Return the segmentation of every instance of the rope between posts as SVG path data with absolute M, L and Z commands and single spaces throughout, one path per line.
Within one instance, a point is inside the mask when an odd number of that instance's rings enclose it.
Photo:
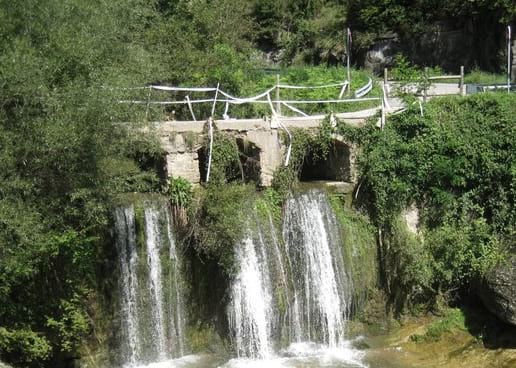
M 271 101 L 275 103 L 301 104 L 305 104 L 326 103 L 347 103 L 365 101 L 378 101 L 382 99 L 379 97 L 370 97 L 368 98 L 346 99 L 340 99 L 318 100 L 289 100 Z
M 216 88 L 208 87 L 174 87 L 164 86 L 152 85 L 149 87 L 156 90 L 171 91 L 194 92 L 211 92 L 216 91 Z
M 229 103 L 230 102 L 226 101 L 225 109 L 223 114 L 223 118 L 224 120 L 228 120 L 230 119 L 228 113 L 229 107 Z
M 192 116 L 193 120 L 194 121 L 196 122 L 197 121 L 194 113 L 193 108 L 188 95 L 186 97 L 186 102 L 187 100 L 188 107 Z
M 271 99 L 270 94 L 267 94 L 267 101 L 271 109 L 272 115 L 274 118 L 277 114 L 272 103 Z
M 291 110 L 305 117 L 306 117 L 310 116 L 308 115 L 302 111 L 284 102 L 281 102 L 281 104 L 285 106 Z
M 277 87 L 275 86 L 273 87 L 258 95 L 244 98 L 241 98 L 235 97 L 221 90 L 220 89 L 220 93 L 224 96 L 227 97 L 229 101 L 234 101 L 229 103 L 240 104 L 254 102 L 255 102 L 261 98 L 265 97 Z
M 357 102 L 374 101 L 378 101 L 382 99 L 379 97 L 370 97 L 368 98 L 344 99 L 313 100 L 273 100 L 272 103 L 303 104 L 333 103 L 350 103 Z M 188 104 L 187 100 L 179 101 L 150 101 L 150 102 L 139 100 L 119 100 L 118 103 L 137 104 L 165 105 L 182 104 Z M 230 104 L 255 103 L 262 104 L 266 104 L 269 102 L 265 100 L 257 100 L 246 102 L 242 102 L 236 101 L 229 99 L 217 99 L 216 102 L 226 102 Z M 212 98 L 210 99 L 190 100 L 190 104 L 199 103 L 207 103 L 216 101 Z
M 339 97 L 337 98 L 341 99 L 343 96 L 347 88 L 348 86 L 349 88 L 349 81 L 346 81 L 343 85 L 339 94 Z
M 301 86 L 287 85 L 279 84 L 273 87 L 275 88 L 280 87 L 278 88 L 291 89 L 319 89 L 336 87 L 340 87 L 345 86 L 350 83 L 347 81 L 346 81 L 339 83 L 331 84 L 316 86 Z
M 387 95 L 388 96 L 386 89 L 386 85 L 384 84 L 382 84 L 383 98 L 382 97 L 383 103 L 383 104 L 387 110 L 388 111 L 392 110 L 391 109 L 391 107 L 388 101 Z

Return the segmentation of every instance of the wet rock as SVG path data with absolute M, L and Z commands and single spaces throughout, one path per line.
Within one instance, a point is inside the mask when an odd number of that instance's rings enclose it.
M 477 292 L 487 309 L 495 315 L 501 320 L 512 325 L 516 325 L 516 254 L 512 254 L 507 261 L 503 262 L 493 270 L 477 288 Z

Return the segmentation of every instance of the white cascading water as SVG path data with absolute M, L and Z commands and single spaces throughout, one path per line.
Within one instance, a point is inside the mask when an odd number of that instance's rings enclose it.
M 151 207 L 147 207 L 144 212 L 145 216 L 145 233 L 147 252 L 147 260 L 150 272 L 149 283 L 152 300 L 151 304 L 153 332 L 154 336 L 154 343 L 157 349 L 157 360 L 160 361 L 164 360 L 168 357 L 164 315 L 163 291 L 162 278 L 162 272 L 160 254 L 160 250 L 162 245 L 161 240 L 158 222 L 158 211 Z
M 361 353 L 353 349 L 345 338 L 345 323 L 348 318 L 352 285 L 344 267 L 339 225 L 324 192 L 314 190 L 288 199 L 284 211 L 282 239 L 278 239 L 272 217 L 262 223 L 257 215 L 252 230 L 247 231 L 245 240 L 235 247 L 235 259 L 239 271 L 231 286 L 231 301 L 228 313 L 231 331 L 239 358 L 230 360 L 223 368 L 258 367 L 318 367 L 327 366 L 352 367 L 365 367 L 361 361 Z M 280 347 L 285 349 L 274 350 Z
M 286 203 L 283 234 L 293 275 L 295 298 L 292 313 L 298 315 L 293 319 L 299 321 L 301 326 L 295 330 L 301 331 L 301 336 L 296 336 L 297 341 L 310 341 L 323 343 L 333 348 L 341 345 L 344 341 L 345 320 L 348 318 L 350 282 L 345 273 L 339 239 L 339 229 L 334 215 L 323 192 L 311 191 L 297 197 L 289 199 Z
M 175 341 L 176 347 L 177 355 L 183 356 L 185 352 L 184 331 L 184 327 L 185 323 L 184 318 L 184 303 L 182 290 L 180 280 L 182 280 L 178 271 L 179 265 L 179 260 L 176 247 L 175 239 L 172 230 L 171 218 L 168 211 L 166 211 L 167 236 L 170 245 L 169 254 L 172 270 L 171 278 L 175 299 L 174 303 L 169 302 L 169 315 L 176 318 L 170 318 L 171 328 L 170 326 L 171 340 Z
M 228 310 L 230 326 L 232 331 L 237 352 L 239 357 L 261 358 L 261 359 L 269 357 L 271 353 L 270 339 L 270 317 L 272 312 L 271 305 L 271 289 L 268 283 L 267 259 L 259 259 L 256 252 L 256 245 L 252 238 L 248 237 L 236 247 L 235 259 L 240 268 L 238 273 L 232 285 L 231 296 L 231 302 Z
M 116 245 L 118 254 L 120 303 L 121 347 L 120 363 L 127 367 L 142 367 L 146 364 L 166 361 L 183 355 L 185 350 L 184 333 L 184 295 L 180 272 L 180 261 L 177 251 L 168 206 L 162 203 L 145 202 L 143 215 L 144 225 L 140 231 L 144 231 L 144 243 L 140 248 L 137 244 L 135 214 L 133 206 L 126 208 L 119 208 L 115 210 Z
M 137 304 L 138 280 L 136 273 L 138 261 L 138 257 L 136 249 L 136 239 L 134 215 L 134 207 L 127 208 L 117 208 L 115 211 L 115 227 L 117 232 L 116 241 L 116 245 L 120 270 L 121 274 L 120 281 L 121 286 L 122 326 L 123 339 L 125 343 L 122 349 L 122 354 L 126 362 L 133 365 L 138 361 L 137 349 L 140 344 L 138 330 L 138 313 Z

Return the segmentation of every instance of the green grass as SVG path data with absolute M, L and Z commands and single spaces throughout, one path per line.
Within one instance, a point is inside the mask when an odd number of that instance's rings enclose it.
M 504 74 L 497 74 L 481 71 L 477 69 L 470 72 L 470 73 L 464 76 L 465 83 L 480 84 L 492 84 L 507 83 L 507 76 Z
M 409 338 L 413 341 L 418 342 L 426 342 L 439 341 L 443 335 L 454 330 L 466 330 L 465 322 L 465 318 L 464 314 L 462 310 L 458 308 L 453 308 L 448 310 L 444 316 L 436 321 L 432 322 L 428 327 L 426 332 L 422 335 L 413 335 Z
M 318 67 L 293 67 L 278 71 L 280 78 L 280 84 L 286 85 L 309 86 L 316 86 L 340 83 L 347 79 L 345 67 Z M 378 105 L 379 101 L 347 103 L 294 104 L 292 105 L 309 115 L 355 111 L 373 107 Z M 280 89 L 280 100 L 330 100 L 339 99 L 341 86 L 319 89 Z M 255 80 L 251 80 L 241 88 L 241 97 L 253 96 L 262 93 L 276 84 L 276 74 L 264 73 L 257 75 Z M 268 104 L 246 104 L 240 106 L 236 105 L 230 106 L 230 116 L 235 117 L 250 117 L 271 116 L 271 110 Z M 353 92 L 367 84 L 369 78 L 376 79 L 371 73 L 361 70 L 351 70 L 351 95 L 346 94 L 341 98 L 352 98 Z M 374 83 L 373 90 L 366 97 L 381 97 L 381 88 Z M 285 116 L 299 116 L 287 107 L 281 106 L 281 113 Z M 271 91 L 271 100 L 276 100 L 276 92 Z
M 347 78 L 347 72 L 345 67 L 307 66 L 280 69 L 271 73 L 264 70 L 253 70 L 248 72 L 237 85 L 221 84 L 220 89 L 235 97 L 243 98 L 256 96 L 268 90 L 276 85 L 277 79 L 276 74 L 280 75 L 280 84 L 284 85 L 307 86 L 319 86 L 344 82 Z M 290 104 L 309 115 L 356 111 L 380 105 L 380 101 L 368 101 L 364 102 L 305 104 Z M 280 89 L 280 100 L 332 100 L 339 99 L 341 85 L 327 88 L 315 89 Z M 258 118 L 271 115 L 271 109 L 265 98 L 260 98 L 261 102 L 245 103 L 240 105 L 234 104 L 229 105 L 228 114 L 231 118 Z M 148 109 L 148 120 L 159 118 L 161 113 L 179 120 L 190 120 L 192 117 L 187 105 L 178 105 L 168 106 L 165 113 L 162 105 L 151 105 Z M 182 94 L 176 95 L 159 91 L 151 91 L 149 96 L 139 91 L 134 91 L 123 98 L 130 100 L 142 100 L 163 101 L 183 99 Z M 347 93 L 341 98 L 353 98 L 353 93 L 366 84 L 370 78 L 376 82 L 375 77 L 368 71 L 351 69 L 351 94 Z M 193 104 L 193 110 L 198 120 L 203 120 L 211 114 L 212 102 Z M 208 99 L 213 97 L 213 92 L 189 92 L 189 100 Z M 218 102 L 215 109 L 215 116 L 220 119 L 225 112 L 226 103 Z M 375 83 L 371 92 L 366 97 L 381 97 L 382 93 L 380 86 Z M 281 116 L 300 116 L 285 106 L 281 106 Z M 276 100 L 276 89 L 270 92 L 271 100 Z M 217 99 L 225 99 L 224 96 L 219 95 Z

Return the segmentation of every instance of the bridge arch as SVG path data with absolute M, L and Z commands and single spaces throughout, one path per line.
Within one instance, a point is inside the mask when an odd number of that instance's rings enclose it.
M 253 182 L 260 183 L 261 177 L 261 166 L 260 162 L 261 148 L 245 136 L 233 135 L 229 137 L 234 141 L 238 149 L 239 161 L 230 167 L 228 168 L 229 176 L 226 175 L 226 180 L 231 181 L 239 180 L 246 183 Z M 205 147 L 201 146 L 196 151 L 198 159 L 199 177 L 199 182 L 202 183 L 206 182 L 209 157 L 209 153 Z
M 324 157 L 316 157 L 310 155 L 304 159 L 300 174 L 300 181 L 325 181 L 352 182 L 354 179 L 354 170 L 353 166 L 354 158 L 354 147 L 345 141 L 342 136 L 333 135 L 332 140 L 328 154 Z

